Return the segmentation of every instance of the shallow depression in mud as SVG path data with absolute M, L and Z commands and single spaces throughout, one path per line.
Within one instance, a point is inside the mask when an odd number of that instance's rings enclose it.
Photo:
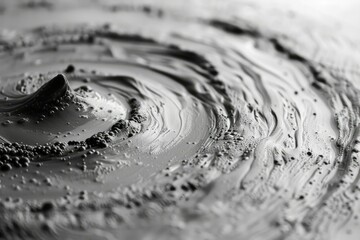
M 86 175 L 90 172 L 95 175 L 103 168 L 102 164 L 111 167 L 121 164 L 129 159 L 133 159 L 159 170 L 165 167 L 169 160 L 178 161 L 195 153 L 210 137 L 212 128 L 220 126 L 217 119 L 225 108 L 221 102 L 217 103 L 218 90 L 209 84 L 215 77 L 210 64 L 202 57 L 192 52 L 182 50 L 175 46 L 157 43 L 153 40 L 136 36 L 119 34 L 102 27 L 93 30 L 80 28 L 69 31 L 46 29 L 38 32 L 26 46 L 16 49 L 6 46 L 1 58 L 4 83 L 1 89 L 2 98 L 1 121 L 2 148 L 3 158 L 1 169 L 4 171 L 21 172 L 21 176 L 32 175 L 32 168 L 41 171 L 53 171 L 54 165 L 60 172 L 57 181 L 61 186 L 72 180 L 68 171 Z M 22 164 L 24 156 L 27 164 Z M 89 187 L 95 184 L 90 180 Z M 105 189 L 102 183 L 98 188 Z M 198 127 L 196 121 L 202 122 Z M 126 181 L 133 183 L 135 179 Z M 145 173 L 140 175 L 145 178 Z M 114 184 L 119 180 L 113 180 Z

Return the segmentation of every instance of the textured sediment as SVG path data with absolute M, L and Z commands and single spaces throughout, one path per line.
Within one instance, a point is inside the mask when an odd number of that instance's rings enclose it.
M 270 9 L 240 2 L 231 10 L 215 12 L 216 6 L 210 4 L 200 11 L 182 12 L 177 4 L 144 4 L 92 3 L 86 8 L 69 3 L 41 1 L 17 5 L 5 4 L 0 10 L 0 26 L 14 29 L 1 31 L 0 39 L 0 239 L 281 239 L 356 239 L 359 207 L 359 93 L 358 82 L 360 53 L 355 42 L 358 37 L 344 34 L 328 39 L 329 26 L 297 14 L 289 16 L 287 11 L 275 16 Z M 14 12 L 24 13 L 17 22 L 6 22 Z M 90 25 L 78 16 L 94 15 Z M 27 14 L 38 14 L 31 23 L 25 21 Z M 55 15 L 47 24 L 40 22 L 51 13 Z M 267 11 L 269 15 L 266 20 L 262 13 Z M 66 18 L 64 9 L 70 9 Z

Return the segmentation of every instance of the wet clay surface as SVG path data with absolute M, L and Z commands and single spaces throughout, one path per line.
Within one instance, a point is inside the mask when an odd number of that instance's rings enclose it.
M 88 1 L 77 3 L 70 1 L 2 1 L 0 8 L 0 239 L 358 239 L 360 145 L 359 122 L 360 36 L 356 28 L 357 16 L 338 19 L 360 6 L 354 1 L 345 8 L 335 0 L 325 4 L 320 1 L 292 6 L 281 1 L 265 2 L 230 1 L 226 3 L 195 1 L 165 3 L 161 1 L 146 2 Z

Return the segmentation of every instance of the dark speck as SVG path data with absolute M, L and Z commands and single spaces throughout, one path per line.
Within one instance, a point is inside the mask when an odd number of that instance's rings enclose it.
M 75 71 L 75 67 L 74 66 L 70 64 L 70 66 L 69 64 L 65 70 L 65 73 L 73 73 Z

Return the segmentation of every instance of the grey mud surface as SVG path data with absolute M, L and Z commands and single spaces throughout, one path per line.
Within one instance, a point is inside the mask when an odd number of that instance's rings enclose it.
M 2 0 L 0 7 L 0 239 L 282 239 L 358 239 L 360 202 L 359 198 L 360 122 L 360 62 L 359 1 L 306 1 L 292 5 L 287 1 L 140 1 L 6 1 Z

